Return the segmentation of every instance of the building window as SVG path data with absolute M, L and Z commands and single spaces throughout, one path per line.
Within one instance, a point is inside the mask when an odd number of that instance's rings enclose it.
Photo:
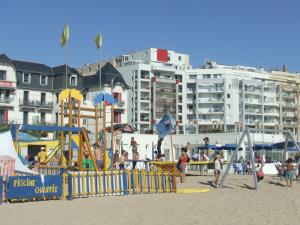
M 230 98 L 230 94 L 227 94 L 227 98 Z
M 6 80 L 6 71 L 2 70 L 0 70 L 0 80 Z
M 89 66 L 88 71 L 89 72 L 91 72 L 91 68 Z
M 40 114 L 41 120 L 41 124 L 45 124 L 46 122 L 46 116 L 45 112 L 41 112 Z
M 23 83 L 25 83 L 29 84 L 31 81 L 31 74 L 27 73 L 23 73 Z
M 56 95 L 56 103 L 59 103 L 59 93 L 54 94 Z
M 40 78 L 40 85 L 47 85 L 48 77 L 45 75 L 41 75 Z
M 77 86 L 77 76 L 75 75 L 71 75 L 70 80 L 70 86 Z
M 181 56 L 180 57 L 179 55 L 178 60 L 181 61 Z
M 227 104 L 227 108 L 230 109 L 230 104 Z
M 23 113 L 23 124 L 28 124 L 28 113 L 29 112 L 25 111 Z
M 59 122 L 59 114 L 57 113 L 55 113 L 55 120 L 57 126 Z

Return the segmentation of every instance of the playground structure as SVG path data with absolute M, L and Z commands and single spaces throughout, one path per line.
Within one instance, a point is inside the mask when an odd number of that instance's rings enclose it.
M 101 143 L 104 154 L 104 170 L 108 170 L 111 164 L 111 160 L 108 155 L 107 146 L 106 116 L 106 109 L 107 105 L 111 105 L 111 131 L 113 135 L 113 116 L 115 99 L 111 95 L 99 93 L 94 99 L 94 108 L 90 107 L 82 107 L 81 104 L 83 100 L 83 96 L 78 90 L 72 89 L 65 89 L 59 94 L 60 110 L 60 126 L 48 126 L 26 125 L 12 125 L 11 129 L 14 141 L 15 148 L 20 156 L 19 132 L 26 131 L 51 132 L 60 132 L 59 144 L 55 146 L 47 157 L 46 164 L 47 164 L 56 156 L 60 153 L 60 166 L 63 167 L 67 165 L 68 167 L 76 165 L 80 171 L 86 169 L 84 165 L 86 161 L 84 158 L 84 154 L 89 156 L 91 163 L 88 169 L 98 170 L 92 149 L 89 137 L 85 128 L 81 126 L 81 119 L 95 119 L 95 131 L 96 143 Z M 103 112 L 103 140 L 99 140 L 99 120 L 101 111 Z M 111 146 L 113 150 L 114 143 L 113 136 L 111 134 Z M 74 154 L 74 149 L 78 149 L 77 160 Z M 94 115 L 87 115 L 83 112 L 92 112 Z M 65 124 L 65 117 L 68 117 L 68 125 Z M 68 139 L 67 146 L 65 145 L 67 137 Z M 101 106 L 103 102 L 103 110 L 101 110 Z M 47 144 L 43 145 L 47 148 Z M 43 142 L 39 141 L 40 145 Z M 100 109 L 98 108 L 100 103 Z
M 231 156 L 231 158 L 221 180 L 221 186 L 223 189 L 225 181 L 231 167 L 241 146 L 245 139 L 247 140 L 248 148 L 250 152 L 251 161 L 252 169 L 252 173 L 254 182 L 254 186 L 255 190 L 258 190 L 258 185 L 256 169 L 256 162 L 254 152 L 253 138 L 251 138 L 251 133 L 257 133 L 261 132 L 262 133 L 266 132 L 271 133 L 282 133 L 284 137 L 284 147 L 283 152 L 284 158 L 283 160 L 285 163 L 286 159 L 286 153 L 288 150 L 288 146 L 290 145 L 294 146 L 299 153 L 300 153 L 300 149 L 298 144 L 295 140 L 290 130 L 280 130 L 268 129 L 264 129 L 246 128 L 243 132 L 239 140 L 235 150 Z M 300 167 L 299 166 L 300 160 L 298 160 L 296 168 Z M 264 142 L 260 145 L 264 146 Z M 295 169 L 295 175 L 296 173 L 297 169 L 296 171 Z
M 18 141 L 18 137 L 17 133 L 20 131 L 36 131 L 55 132 L 59 132 L 63 133 L 67 132 L 71 133 L 75 133 L 79 136 L 79 140 L 78 157 L 76 161 L 73 162 L 78 165 L 79 169 L 79 170 L 83 170 L 83 154 L 85 150 L 84 147 L 89 153 L 95 170 L 97 170 L 96 162 L 95 162 L 93 153 L 91 149 L 91 145 L 90 145 L 86 130 L 85 128 L 70 127 L 52 126 L 48 126 L 28 125 L 13 125 L 12 128 L 12 135 L 15 142 L 16 144 Z M 72 165 L 72 150 L 68 149 L 68 151 L 67 158 L 65 153 L 63 150 L 64 143 L 60 144 L 60 148 L 58 147 L 48 156 L 47 161 L 48 163 L 51 159 L 51 158 L 61 150 L 61 164 L 65 156 L 68 160 L 69 164 L 67 165 Z M 72 147 L 71 145 L 70 148 Z

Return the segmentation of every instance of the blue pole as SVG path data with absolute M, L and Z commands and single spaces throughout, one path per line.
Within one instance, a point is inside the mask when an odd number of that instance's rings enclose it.
M 68 177 L 68 199 L 69 201 L 73 200 L 73 192 L 72 194 L 73 190 L 72 180 L 72 176 L 69 172 Z

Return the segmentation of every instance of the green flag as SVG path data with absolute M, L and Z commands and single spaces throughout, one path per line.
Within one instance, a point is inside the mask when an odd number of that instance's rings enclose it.
M 101 48 L 102 44 L 102 36 L 101 32 L 99 32 L 94 40 L 96 44 L 96 46 L 98 50 Z
M 69 36 L 69 27 L 67 23 L 64 27 L 64 29 L 61 36 L 60 42 L 62 47 L 68 42 Z

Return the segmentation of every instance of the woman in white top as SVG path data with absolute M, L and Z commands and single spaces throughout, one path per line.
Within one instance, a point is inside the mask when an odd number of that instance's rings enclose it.
M 215 186 L 217 189 L 218 185 L 218 181 L 221 171 L 222 164 L 221 163 L 221 158 L 220 154 L 217 154 L 214 160 L 214 166 L 215 182 Z

